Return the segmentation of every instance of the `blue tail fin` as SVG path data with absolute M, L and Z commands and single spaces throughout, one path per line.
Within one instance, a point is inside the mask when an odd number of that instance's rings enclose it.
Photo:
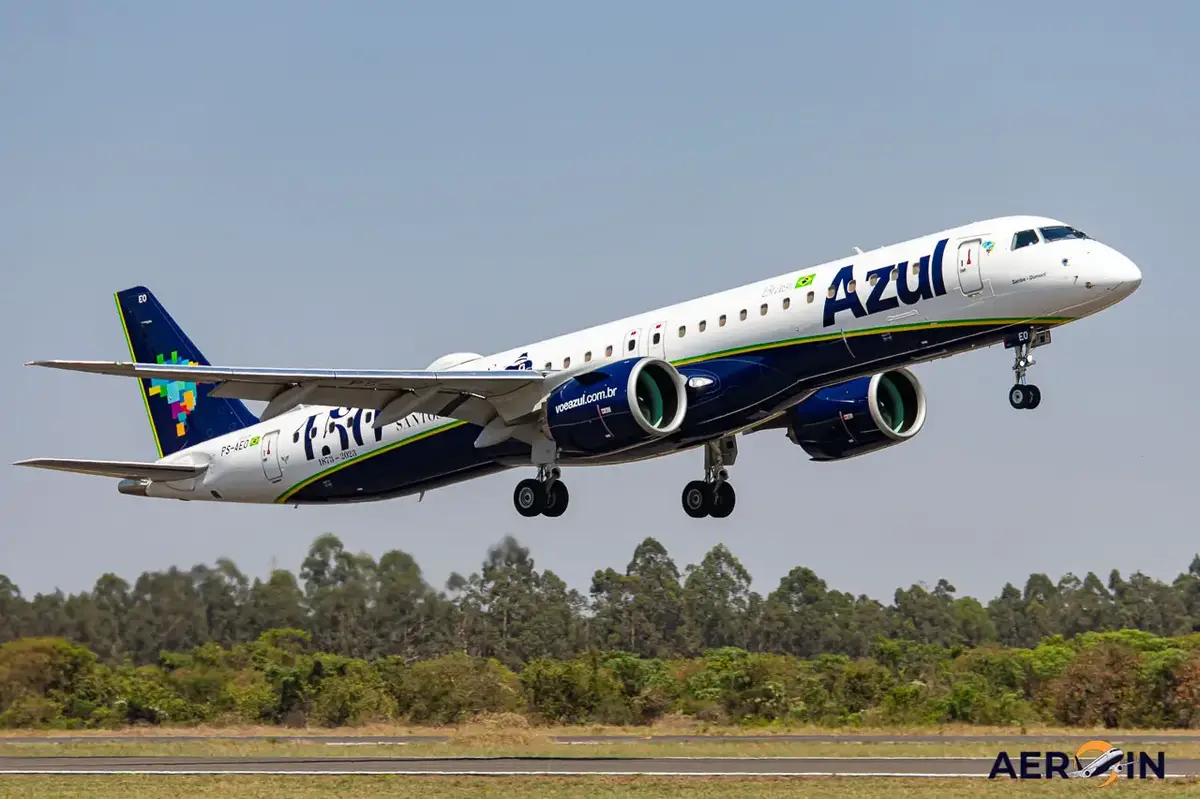
M 140 379 L 139 384 L 160 458 L 215 437 L 239 430 L 258 421 L 252 412 L 239 400 L 211 396 L 212 385 L 154 379 Z M 138 286 L 118 292 L 115 296 L 131 357 L 138 363 L 179 363 L 199 365 L 211 365 L 148 289 Z

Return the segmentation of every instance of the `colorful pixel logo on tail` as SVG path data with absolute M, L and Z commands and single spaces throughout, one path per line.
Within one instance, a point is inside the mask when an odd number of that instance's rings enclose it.
M 148 394 L 152 397 L 165 397 L 169 404 L 172 416 L 176 423 L 176 433 L 178 437 L 184 437 L 187 431 L 188 416 L 196 407 L 197 385 L 193 382 L 152 378 Z M 157 363 L 196 366 L 198 362 L 180 358 L 177 352 L 172 352 L 168 361 L 161 353 L 156 356 Z

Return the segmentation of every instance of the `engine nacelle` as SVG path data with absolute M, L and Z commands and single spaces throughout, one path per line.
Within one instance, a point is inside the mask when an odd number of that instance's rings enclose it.
M 922 429 L 926 416 L 925 394 L 917 378 L 907 369 L 899 368 L 822 389 L 788 412 L 788 437 L 816 461 L 840 460 L 876 451 L 909 440 Z
M 546 431 L 564 453 L 593 455 L 610 453 L 629 448 L 672 433 L 679 429 L 688 410 L 684 378 L 671 364 L 658 358 L 642 357 L 628 359 L 600 366 L 593 370 L 576 376 L 550 393 L 545 402 Z

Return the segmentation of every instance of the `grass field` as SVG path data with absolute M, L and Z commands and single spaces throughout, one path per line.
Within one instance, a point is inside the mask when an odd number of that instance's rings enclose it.
M 608 797 L 633 797 L 641 799 L 674 799 L 684 791 L 690 799 L 744 799 L 748 797 L 837 797 L 841 799 L 894 799 L 899 796 L 944 799 L 1029 795 L 1031 786 L 1015 782 L 980 779 L 770 778 L 675 778 L 585 777 L 488 778 L 371 776 L 321 777 L 271 775 L 216 777 L 190 776 L 24 776 L 0 777 L 0 795 L 13 799 L 42 799 L 46 797 L 136 797 L 140 799 L 230 797 L 309 799 L 336 797 L 355 799 L 418 797 L 429 799 L 488 796 L 530 799 L 588 799 Z M 1191 780 L 1147 781 L 1119 782 L 1105 789 L 1105 796 L 1197 796 L 1200 783 Z M 1092 788 L 1065 781 L 1040 781 L 1034 786 L 1038 796 L 1075 796 Z
M 1030 725 L 1021 727 L 1005 726 L 959 725 L 891 727 L 741 726 L 725 726 L 706 724 L 685 718 L 669 718 L 652 725 L 628 727 L 596 725 L 566 726 L 532 726 L 522 716 L 502 714 L 459 725 L 439 726 L 421 726 L 381 724 L 339 728 L 293 728 L 274 726 L 142 726 L 108 730 L 0 730 L 0 742 L 6 737 L 127 737 L 131 738 L 176 736 L 227 737 L 267 736 L 272 737 L 436 736 L 467 737 L 505 733 L 530 733 L 545 736 L 628 735 L 641 736 L 682 735 L 760 736 L 773 734 L 836 736 L 842 735 L 929 736 L 981 736 L 1050 735 L 1071 740 L 1121 735 L 1198 736 L 1200 730 L 1164 729 L 1137 729 L 1113 730 Z
M 1069 752 L 1086 739 L 1077 736 L 1054 743 L 1013 744 L 978 742 L 914 743 L 840 743 L 734 742 L 658 743 L 645 741 L 571 745 L 555 743 L 544 739 L 485 741 L 456 740 L 446 743 L 418 743 L 398 745 L 357 745 L 345 746 L 284 740 L 266 741 L 141 742 L 136 741 L 81 743 L 0 743 L 0 756 L 64 756 L 149 757 L 153 756 L 238 757 L 493 757 L 510 756 L 636 758 L 661 757 L 994 757 L 1002 749 L 1056 749 Z M 1133 748 L 1164 753 L 1170 758 L 1200 758 L 1200 742 L 1137 745 Z

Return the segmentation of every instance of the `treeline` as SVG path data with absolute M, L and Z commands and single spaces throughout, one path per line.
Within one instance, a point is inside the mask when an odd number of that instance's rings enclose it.
M 912 724 L 950 722 L 1189 727 L 1200 725 L 1200 558 L 1169 585 L 1142 575 L 1059 579 L 1033 574 L 1021 590 L 1010 584 L 985 606 L 941 579 L 931 591 L 919 585 L 897 590 L 891 605 L 829 589 L 810 569 L 795 567 L 766 598 L 750 589 L 750 574 L 722 544 L 681 572 L 657 540 L 643 540 L 624 572 L 596 571 L 587 598 L 533 563 L 528 551 L 509 537 L 489 552 L 480 569 L 468 577 L 453 575 L 441 592 L 429 587 L 411 556 L 395 550 L 376 560 L 346 551 L 335 536 L 315 540 L 297 576 L 279 569 L 265 579 L 250 580 L 231 562 L 142 574 L 133 585 L 108 573 L 89 592 L 41 594 L 26 600 L 8 579 L 0 575 L 0 726 L 109 726 L 132 723 L 250 723 L 337 725 L 382 720 L 451 724 L 482 713 L 521 713 L 534 722 L 646 723 L 673 713 L 719 723 Z
M 460 652 L 411 662 L 395 654 L 370 661 L 311 651 L 311 636 L 300 630 L 274 630 L 229 650 L 211 642 L 186 653 L 162 653 L 157 664 L 105 666 L 88 649 L 60 638 L 26 638 L 0 646 L 0 727 L 113 727 L 128 724 L 267 724 L 338 726 L 387 721 L 427 724 L 456 723 L 485 714 L 522 714 L 533 723 L 643 724 L 673 713 L 713 723 L 857 725 L 915 725 L 953 722 L 998 725 L 1041 721 L 1063 726 L 1150 727 L 1195 727 L 1200 725 L 1200 634 L 1168 639 L 1137 631 L 1083 634 L 1069 641 L 1057 635 L 1030 649 L 944 647 L 878 638 L 869 659 L 827 654 L 806 659 L 723 647 L 689 659 L 640 658 L 627 653 L 594 651 L 566 660 L 536 658 L 515 672 L 496 660 Z
M 587 596 L 570 588 L 550 570 L 538 570 L 528 550 L 509 537 L 488 552 L 479 570 L 467 577 L 452 575 L 442 591 L 429 586 L 411 555 L 391 550 L 378 559 L 346 551 L 338 537 L 324 534 L 313 542 L 298 574 L 278 569 L 264 579 L 249 579 L 231 561 L 141 574 L 133 584 L 111 573 L 99 578 L 90 592 L 39 594 L 28 600 L 10 580 L 0 574 L 0 643 L 26 637 L 59 637 L 84 645 L 107 665 L 159 663 L 161 652 L 190 652 L 210 642 L 228 651 L 273 629 L 299 629 L 310 635 L 313 650 L 367 661 L 395 655 L 407 661 L 458 653 L 495 659 L 512 670 L 541 657 L 566 661 L 590 651 L 623 651 L 645 658 L 692 658 L 723 646 L 807 658 L 819 655 L 872 656 L 880 638 L 945 648 L 993 645 L 1030 649 L 1053 635 L 1070 639 L 1088 632 L 1137 630 L 1169 638 L 1200 630 L 1200 555 L 1169 585 L 1137 572 L 1126 579 L 1113 569 L 1106 583 L 1090 572 L 1082 580 L 1068 573 L 1056 582 L 1043 574 L 1032 574 L 1021 589 L 1009 583 L 986 605 L 971 597 L 957 597 L 954 586 L 943 578 L 931 590 L 919 584 L 896 591 L 891 604 L 834 590 L 808 568 L 794 567 L 765 598 L 751 589 L 751 575 L 724 545 L 715 546 L 699 563 L 680 570 L 660 542 L 648 537 L 638 546 L 624 571 L 596 570 Z

